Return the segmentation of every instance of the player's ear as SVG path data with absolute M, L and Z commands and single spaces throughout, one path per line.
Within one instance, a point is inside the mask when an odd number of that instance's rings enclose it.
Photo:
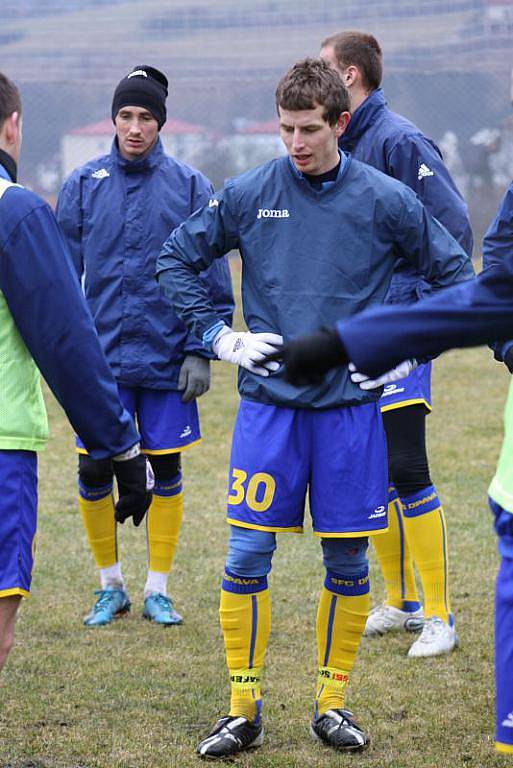
M 350 113 L 346 111 L 341 113 L 338 119 L 336 126 L 336 134 L 339 138 L 345 131 L 349 123 L 350 119 Z

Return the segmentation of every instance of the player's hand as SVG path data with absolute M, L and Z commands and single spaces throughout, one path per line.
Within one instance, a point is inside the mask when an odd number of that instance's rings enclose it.
M 213 350 L 219 359 L 235 364 L 247 369 L 256 374 L 266 377 L 279 368 L 279 363 L 270 357 L 283 343 L 283 337 L 277 334 L 265 332 L 261 333 L 243 332 L 236 332 L 225 326 L 216 336 L 212 345 Z
M 122 524 L 128 517 L 132 517 L 135 527 L 140 524 L 152 500 L 152 490 L 154 486 L 154 475 L 150 464 L 146 456 L 141 453 L 138 445 L 132 449 L 113 458 L 112 464 L 118 487 L 119 499 L 115 508 L 115 520 Z
M 377 378 L 373 379 L 357 371 L 353 363 L 349 363 L 350 376 L 353 383 L 358 384 L 362 390 L 372 390 L 382 386 L 399 380 L 408 376 L 418 365 L 417 359 L 407 359 L 389 371 Z
M 178 383 L 178 389 L 183 392 L 181 399 L 185 404 L 199 397 L 208 391 L 210 387 L 210 361 L 202 357 L 191 355 L 186 356 L 180 369 Z
M 301 337 L 284 345 L 273 354 L 266 357 L 265 362 L 274 361 L 282 361 L 284 368 L 284 379 L 294 385 L 299 386 L 319 384 L 328 370 L 347 364 L 347 353 L 336 330 L 325 328 L 312 334 Z
M 505 364 L 511 374 L 513 374 L 513 346 L 511 346 L 506 352 L 503 358 Z

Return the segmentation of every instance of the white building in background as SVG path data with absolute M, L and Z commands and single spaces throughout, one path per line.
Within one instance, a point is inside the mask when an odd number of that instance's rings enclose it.
M 61 168 L 62 178 L 66 177 L 78 166 L 97 156 L 109 153 L 115 131 L 113 123 L 109 118 L 98 122 L 77 128 L 64 135 L 61 140 Z M 213 137 L 206 127 L 189 123 L 169 117 L 160 132 L 162 142 L 167 153 L 186 163 L 197 166 L 201 158 L 212 145 Z
M 220 140 L 220 147 L 224 147 L 228 151 L 233 169 L 233 173 L 239 173 L 286 153 L 284 146 L 279 134 L 279 123 L 277 118 L 264 122 L 253 122 L 240 118 L 233 121 L 235 133 Z

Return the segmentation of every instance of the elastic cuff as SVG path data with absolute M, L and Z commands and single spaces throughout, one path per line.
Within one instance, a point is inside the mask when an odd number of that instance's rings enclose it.
M 209 351 L 213 351 L 212 344 L 214 340 L 221 330 L 225 327 L 230 330 L 224 321 L 220 320 L 213 325 L 204 332 L 202 338 L 203 347 Z

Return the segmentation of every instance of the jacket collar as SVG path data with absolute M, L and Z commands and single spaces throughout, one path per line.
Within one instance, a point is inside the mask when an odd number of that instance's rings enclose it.
M 141 159 L 133 160 L 129 160 L 121 156 L 118 147 L 117 137 L 115 137 L 112 144 L 110 154 L 113 161 L 126 173 L 144 173 L 152 170 L 159 165 L 164 154 L 164 149 L 159 136 L 156 143 L 149 155 Z
M 346 130 L 339 140 L 339 146 L 345 151 L 351 152 L 358 141 L 361 137 L 380 117 L 387 105 L 382 88 L 378 88 L 370 94 L 360 106 L 356 109 L 352 115 Z
M 9 181 L 17 182 L 17 165 L 15 161 L 9 154 L 2 150 L 0 150 L 0 177 L 1 177 Z

